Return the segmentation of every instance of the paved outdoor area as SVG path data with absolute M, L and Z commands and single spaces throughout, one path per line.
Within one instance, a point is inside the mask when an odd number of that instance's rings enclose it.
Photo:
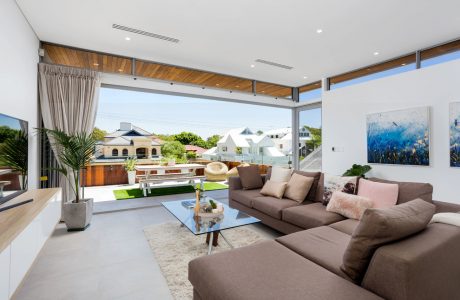
M 23 283 L 16 293 L 13 299 L 18 300 L 44 300 L 57 299 L 61 300 L 124 299 L 134 300 L 139 299 L 172 299 L 166 282 L 143 234 L 143 228 L 149 225 L 175 221 L 174 217 L 161 206 L 155 206 L 108 213 L 102 213 L 94 215 L 91 225 L 86 231 L 67 233 L 64 224 L 59 224 L 53 235 L 47 242 Z M 248 225 L 270 239 L 276 237 L 277 233 L 260 224 Z M 191 198 L 192 194 L 157 197 L 154 202 Z M 227 202 L 227 197 L 219 198 L 228 192 L 216 191 L 207 193 L 223 202 Z

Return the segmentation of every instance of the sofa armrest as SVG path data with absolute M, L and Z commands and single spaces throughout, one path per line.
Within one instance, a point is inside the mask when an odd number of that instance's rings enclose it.
M 438 201 L 433 201 L 433 202 L 436 206 L 436 213 L 451 212 L 460 212 L 460 205 L 458 204 L 451 203 Z

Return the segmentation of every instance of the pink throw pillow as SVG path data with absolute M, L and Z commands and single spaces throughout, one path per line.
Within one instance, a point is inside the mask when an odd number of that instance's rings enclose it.
M 327 211 L 337 213 L 346 217 L 352 219 L 360 220 L 365 210 L 369 208 L 373 208 L 374 204 L 372 200 L 368 198 L 350 194 L 344 193 L 345 192 L 335 191 L 332 195 L 330 200 L 326 208 Z
M 376 182 L 368 180 L 361 178 L 359 182 L 357 195 L 369 198 L 374 201 L 374 208 L 389 208 L 396 205 L 398 198 L 399 188 L 398 184 L 392 184 Z

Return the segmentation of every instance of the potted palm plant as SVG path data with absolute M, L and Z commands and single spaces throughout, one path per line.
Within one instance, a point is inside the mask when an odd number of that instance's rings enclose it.
M 135 166 L 137 162 L 137 158 L 133 156 L 132 157 L 128 157 L 125 161 L 125 170 L 127 171 L 128 177 L 128 183 L 129 185 L 133 185 L 135 184 L 135 180 L 136 172 Z
M 48 135 L 50 141 L 54 147 L 56 156 L 58 161 L 58 167 L 56 170 L 62 173 L 68 180 L 73 192 L 75 198 L 63 204 L 63 218 L 66 224 L 68 231 L 72 231 L 85 230 L 89 225 L 91 221 L 93 209 L 93 198 L 84 199 L 84 189 L 81 185 L 82 172 L 86 167 L 94 155 L 95 148 L 97 141 L 92 134 L 82 133 L 68 134 L 60 130 L 54 130 L 43 128 L 38 131 Z
M 10 168 L 14 171 L 19 173 L 19 181 L 21 190 L 27 189 L 28 161 L 28 136 L 26 132 L 22 130 L 18 130 L 14 137 L 9 138 L 5 140 L 0 146 L 0 165 L 6 167 Z

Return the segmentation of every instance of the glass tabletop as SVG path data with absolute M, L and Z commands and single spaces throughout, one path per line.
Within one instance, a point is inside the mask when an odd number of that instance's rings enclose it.
M 197 235 L 241 226 L 260 222 L 260 220 L 236 209 L 231 208 L 227 205 L 223 203 L 224 211 L 222 216 L 212 218 L 194 217 L 194 211 L 195 199 L 189 199 L 187 200 L 172 201 L 166 202 L 162 202 L 162 205 L 182 223 L 186 227 L 193 233 Z

